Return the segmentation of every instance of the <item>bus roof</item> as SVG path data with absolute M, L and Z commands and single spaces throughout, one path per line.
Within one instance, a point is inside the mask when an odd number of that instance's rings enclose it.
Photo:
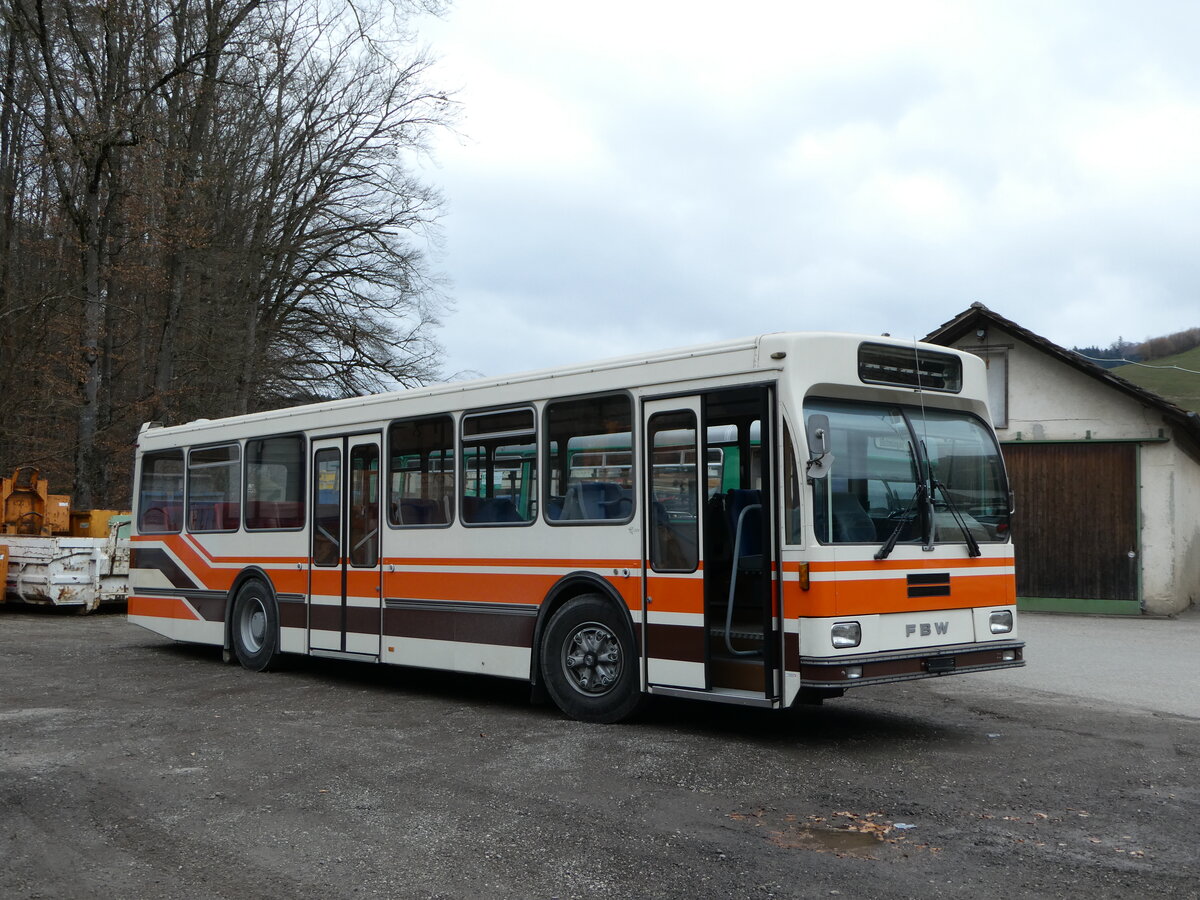
M 628 389 L 730 375 L 783 369 L 787 358 L 798 359 L 811 375 L 828 370 L 827 375 L 811 380 L 835 383 L 857 383 L 856 348 L 863 343 L 920 349 L 925 353 L 973 359 L 978 366 L 979 384 L 971 384 L 976 396 L 982 394 L 983 362 L 960 350 L 880 336 L 833 332 L 777 332 L 739 339 L 622 356 L 569 365 L 320 402 L 218 419 L 200 419 L 174 426 L 144 423 L 138 441 L 169 445 L 189 434 L 191 443 L 205 441 L 204 431 L 214 432 L 212 441 L 242 434 L 274 434 L 344 427 L 355 422 L 426 414 L 436 408 L 501 406 L 507 403 L 522 404 L 552 396 L 566 396 Z M 402 400 L 407 408 L 402 414 L 388 407 Z M 446 398 L 463 394 L 461 402 L 448 403 Z M 538 382 L 545 383 L 545 389 L 535 389 Z

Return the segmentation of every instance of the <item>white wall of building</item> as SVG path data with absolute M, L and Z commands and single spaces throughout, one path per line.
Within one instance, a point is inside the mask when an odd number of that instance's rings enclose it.
M 1142 591 L 1144 612 L 1161 615 L 1181 612 L 1200 599 L 1200 465 L 1173 442 L 1167 444 L 1148 444 L 1141 447 L 1141 479 L 1140 502 L 1142 522 Z
M 1037 441 L 1137 440 L 1147 442 L 1139 445 L 1140 569 L 1142 603 L 1146 613 L 1163 615 L 1181 612 L 1200 598 L 1200 464 L 1179 447 L 1161 412 L 1065 364 L 1012 335 L 992 327 L 982 345 L 972 334 L 953 345 L 988 358 L 1003 355 L 1003 363 L 989 367 L 989 374 L 1007 380 L 1005 405 L 996 429 L 1002 442 Z M 999 395 L 1001 389 L 991 384 L 993 397 Z

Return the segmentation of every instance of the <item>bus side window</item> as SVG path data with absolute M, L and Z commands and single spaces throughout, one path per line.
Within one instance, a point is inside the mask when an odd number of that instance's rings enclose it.
M 240 502 L 241 498 L 240 475 L 240 447 L 236 444 L 190 450 L 188 457 L 187 480 L 187 519 L 189 532 L 205 532 L 236 531 L 240 524 Z
M 341 510 L 342 488 L 342 463 L 340 450 L 333 448 L 317 450 L 314 461 L 314 480 L 312 560 L 313 565 L 330 567 L 339 565 L 342 557 L 342 533 Z
M 535 412 L 531 407 L 465 414 L 462 419 L 461 455 L 463 460 L 462 497 L 462 519 L 465 524 L 525 524 L 533 521 L 536 514 L 536 443 Z
M 304 438 L 300 434 L 270 438 L 247 440 L 245 447 L 245 525 L 248 530 L 299 529 L 305 525 L 304 475 L 306 466 Z
M 183 517 L 182 512 L 184 493 L 184 459 L 182 450 L 159 451 L 143 455 L 138 501 L 138 530 L 142 533 L 178 533 L 181 529 Z
M 455 465 L 453 443 L 453 420 L 449 415 L 394 422 L 389 429 L 389 523 L 394 526 L 412 527 L 449 525 L 453 520 Z
M 651 417 L 647 431 L 650 462 L 649 468 L 650 566 L 655 572 L 691 572 L 697 569 L 699 562 L 699 501 L 700 479 L 698 461 L 698 431 L 695 414 L 687 410 L 657 414 Z
M 629 521 L 633 513 L 632 448 L 632 404 L 628 394 L 558 401 L 547 404 L 545 419 L 547 432 L 545 506 L 547 520 L 555 522 L 600 522 L 616 524 Z
M 795 448 L 789 429 L 785 422 L 784 427 L 784 478 L 786 495 L 785 500 L 785 544 L 802 544 L 802 501 L 801 486 Z

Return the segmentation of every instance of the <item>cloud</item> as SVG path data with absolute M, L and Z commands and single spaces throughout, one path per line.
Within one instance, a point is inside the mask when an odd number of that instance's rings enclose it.
M 702 3 L 611 3 L 601 7 L 545 2 L 492 3 L 462 0 L 425 35 L 441 57 L 446 82 L 463 85 L 466 141 L 446 141 L 430 174 L 450 196 L 442 260 L 459 305 L 442 330 L 452 369 L 476 369 L 490 374 L 772 330 L 810 328 L 922 335 L 977 300 L 1061 343 L 1100 343 L 1194 326 L 1196 208 L 1200 195 L 1200 66 L 1189 39 L 1200 25 L 1200 7 L 1163 0 L 1137 6 L 1113 2 L 758 3 L 743 7 Z

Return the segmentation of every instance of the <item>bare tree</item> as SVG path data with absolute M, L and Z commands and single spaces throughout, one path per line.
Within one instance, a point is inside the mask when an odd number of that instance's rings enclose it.
M 315 397 L 356 393 L 436 377 L 439 351 L 433 336 L 440 296 L 419 247 L 437 212 L 438 197 L 406 168 L 431 130 L 447 123 L 451 101 L 425 86 L 430 62 L 404 39 L 407 13 L 438 7 L 436 2 L 266 0 L 5 0 L 0 66 L 0 412 L 0 464 L 49 460 L 73 474 L 77 504 L 124 492 L 129 445 L 140 418 L 212 416 Z M 7 366 L 22 352 L 36 360 L 32 367 Z

